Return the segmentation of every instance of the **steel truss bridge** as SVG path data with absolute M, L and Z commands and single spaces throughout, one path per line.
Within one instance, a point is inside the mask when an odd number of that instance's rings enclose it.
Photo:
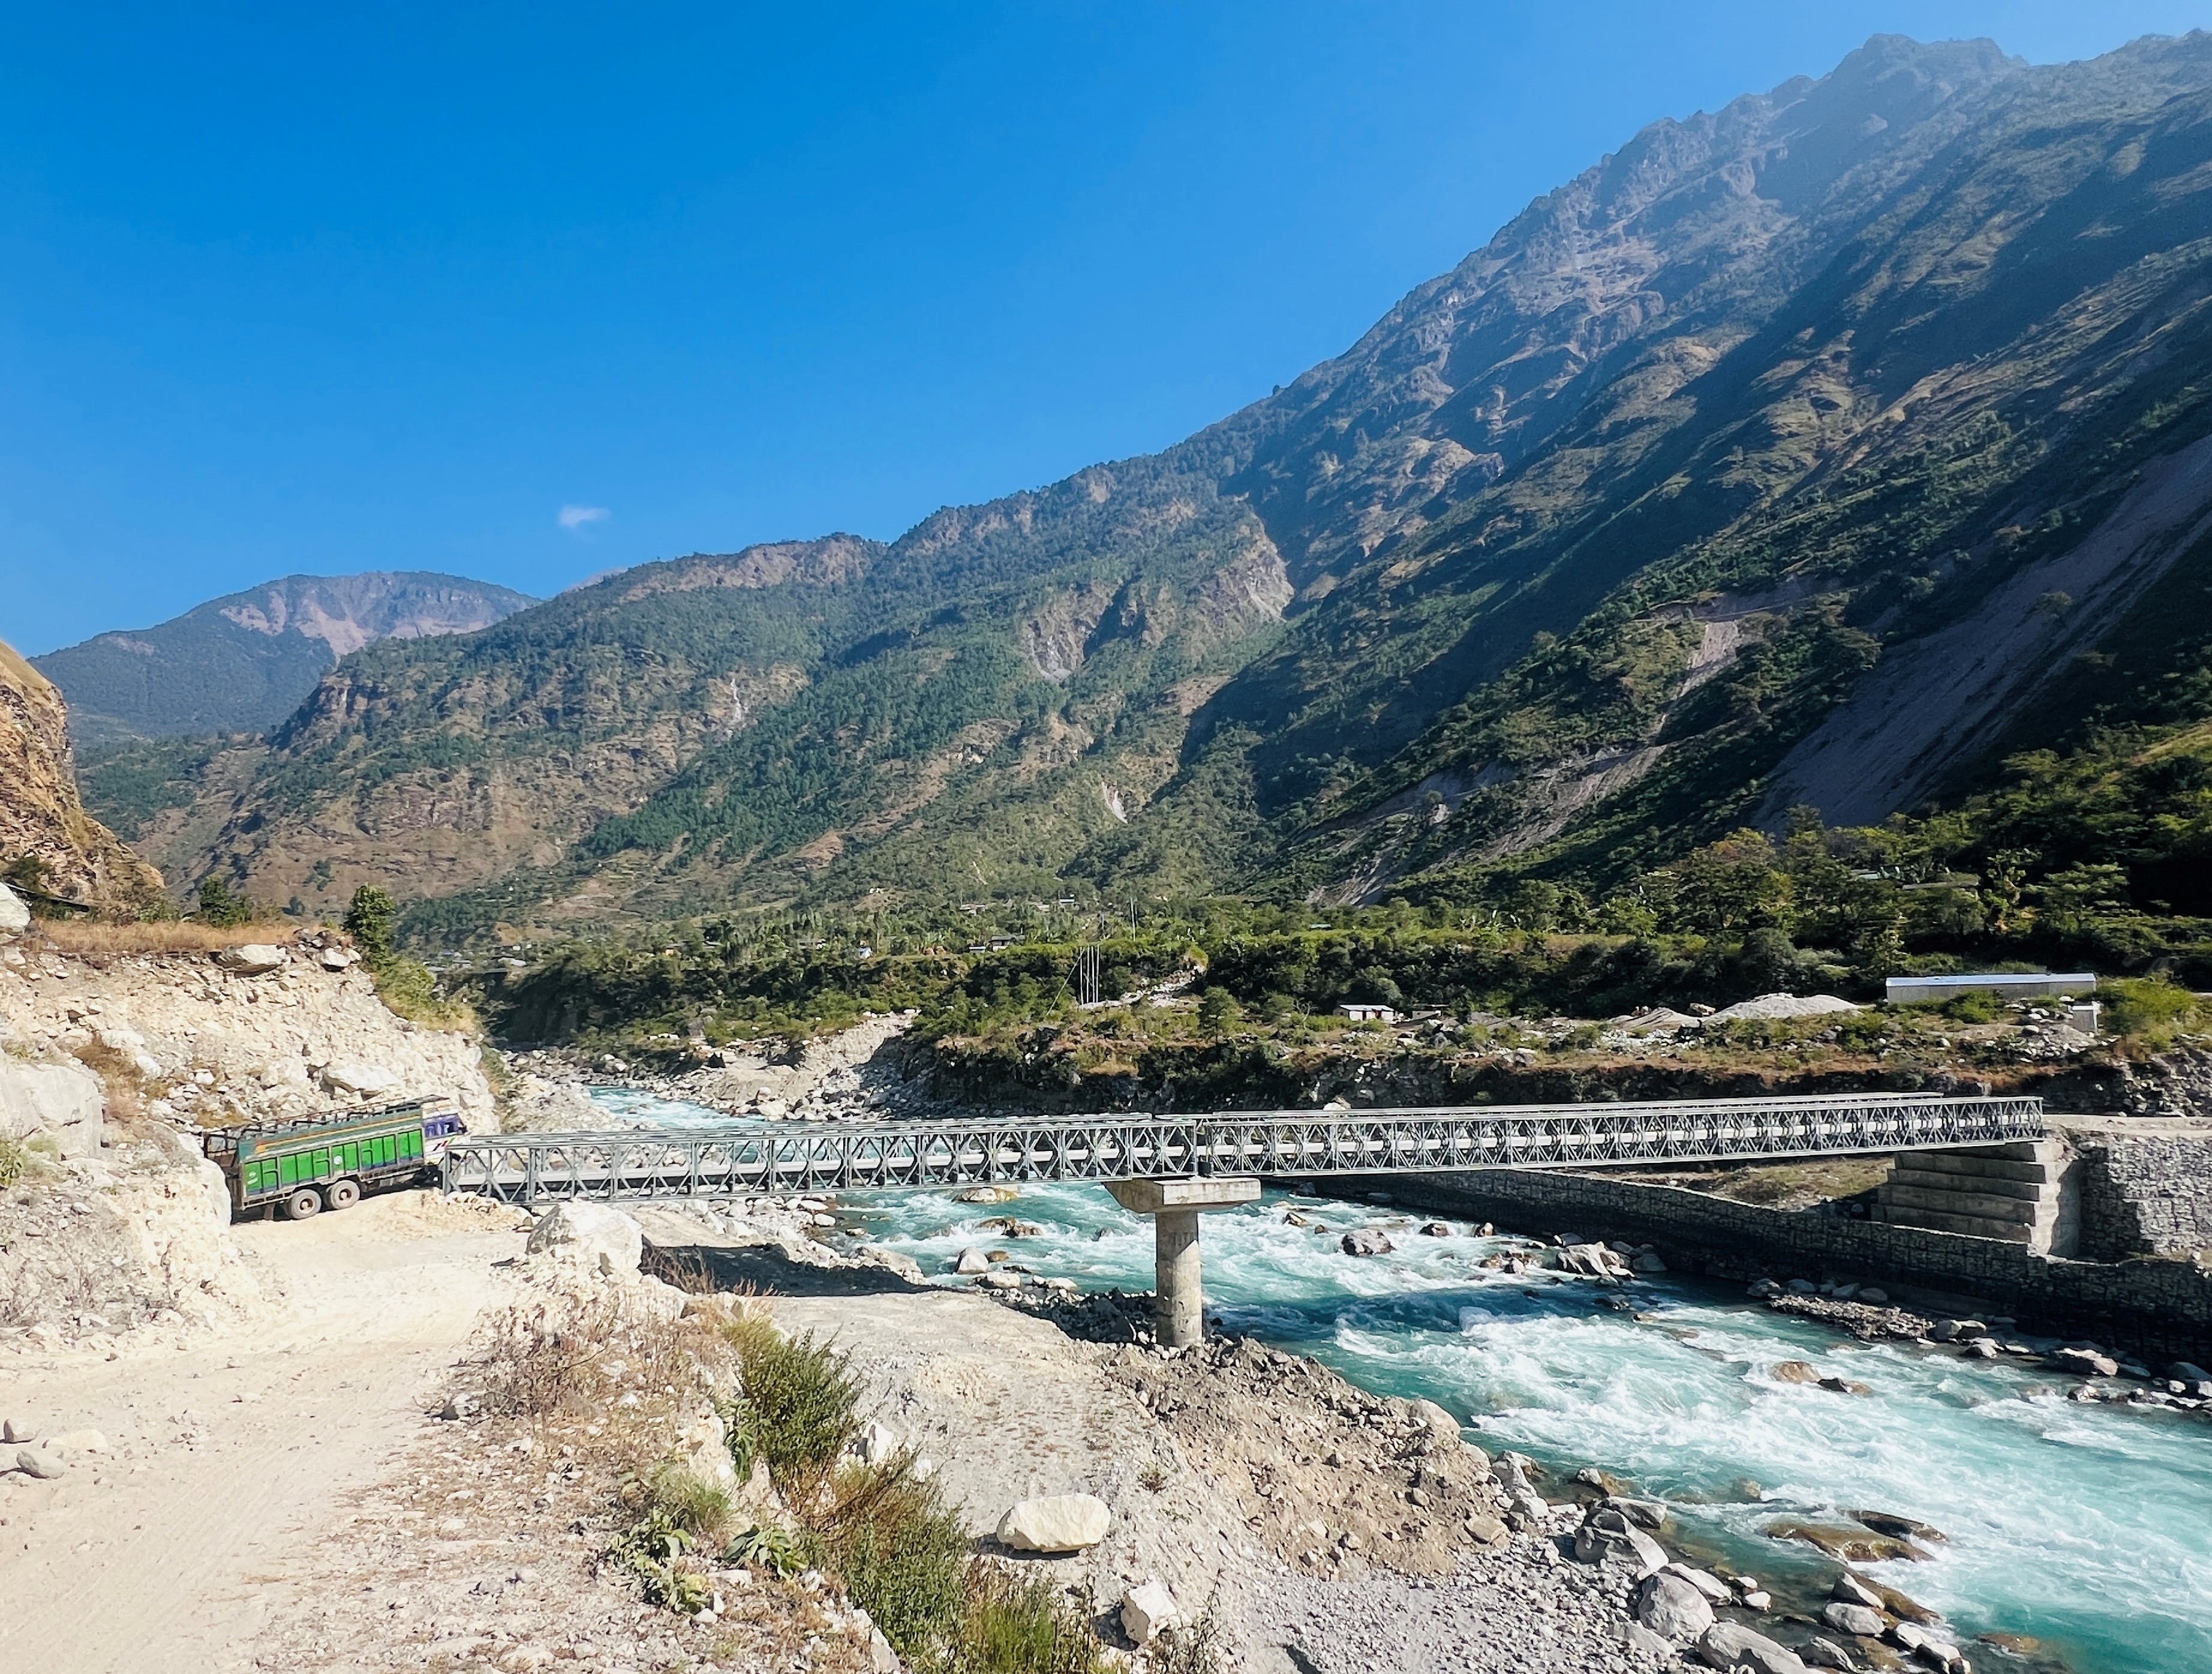
M 613 1131 L 455 1136 L 444 1154 L 444 1187 L 513 1202 L 703 1197 L 1168 1177 L 1288 1177 L 1753 1160 L 1972 1147 L 2040 1139 L 2045 1131 L 2039 1099 L 1845 1094 L 1782 1099 L 1376 1110 L 1243 1111 L 1177 1116 L 1118 1113 L 1062 1118 L 872 1123 L 745 1123 Z

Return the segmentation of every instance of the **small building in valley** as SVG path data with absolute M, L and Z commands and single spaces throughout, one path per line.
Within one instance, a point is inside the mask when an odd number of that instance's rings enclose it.
M 1376 1021 L 1389 1025 L 1396 1021 L 1396 1013 L 1393 1007 L 1382 1004 L 1346 1003 L 1337 1007 L 1339 1014 L 1349 1020 L 1357 1022 Z
M 2066 995 L 2095 991 L 2098 980 L 2094 973 L 1965 973 L 1934 977 L 1893 977 L 1887 979 L 1885 998 L 1893 1004 L 1936 1001 L 1969 992 L 1982 991 L 2006 999 Z

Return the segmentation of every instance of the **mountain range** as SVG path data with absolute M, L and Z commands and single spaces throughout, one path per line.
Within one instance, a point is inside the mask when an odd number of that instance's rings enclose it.
M 641 565 L 464 634 L 383 640 L 344 655 L 259 739 L 121 744 L 84 758 L 88 800 L 177 878 L 223 867 L 258 894 L 325 907 L 363 880 L 397 885 L 433 937 L 800 900 L 1236 889 L 1319 899 L 1476 894 L 1528 873 L 1601 886 L 1747 823 L 1778 827 L 1794 807 L 1863 823 L 1971 790 L 2009 755 L 2126 722 L 2212 717 L 2212 36 L 2144 40 L 2093 62 L 2033 67 L 1986 43 L 1874 39 L 1832 71 L 1644 131 L 1404 299 L 1343 355 L 1164 453 L 1092 466 L 1048 487 L 934 514 L 888 545 L 843 534 Z
M 496 585 L 429 572 L 368 572 L 337 577 L 291 575 L 212 600 L 150 629 L 108 632 L 31 660 L 69 699 L 71 734 L 79 742 L 262 730 L 282 721 L 300 704 L 340 657 L 379 640 L 465 633 L 490 625 L 536 601 Z

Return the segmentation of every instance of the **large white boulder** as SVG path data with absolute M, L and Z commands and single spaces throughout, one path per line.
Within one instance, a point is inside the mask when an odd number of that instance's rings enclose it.
M 1112 1516 L 1104 1501 L 1087 1494 L 1034 1497 L 1014 1505 L 1005 1515 L 997 1529 L 997 1539 L 1014 1550 L 1061 1553 L 1082 1550 L 1097 1544 L 1105 1537 Z
M 5 884 L 0 884 L 0 938 L 21 934 L 30 926 L 31 915 L 27 907 Z
M 1126 1592 L 1118 1612 L 1123 1630 L 1133 1644 L 1140 1647 L 1149 1643 L 1161 1630 L 1181 1621 L 1181 1612 L 1170 1591 L 1158 1580 L 1148 1580 Z
M 100 1080 L 88 1070 L 74 1064 L 28 1063 L 0 1054 L 0 1134 L 22 1140 L 43 1132 L 52 1135 L 64 1158 L 94 1156 L 100 1147 L 104 1115 L 104 1092 Z
M 601 1203 L 573 1202 L 559 1204 L 546 1213 L 534 1226 L 526 1245 L 527 1253 L 554 1255 L 577 1261 L 611 1276 L 635 1276 L 639 1270 L 643 1239 L 639 1223 L 628 1214 Z

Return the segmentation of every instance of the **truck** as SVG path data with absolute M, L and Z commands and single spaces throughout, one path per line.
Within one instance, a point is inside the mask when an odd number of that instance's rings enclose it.
M 258 1209 L 297 1220 L 352 1206 L 368 1193 L 429 1183 L 436 1178 L 448 1140 L 467 1129 L 452 1101 L 435 1098 L 234 1128 L 201 1130 L 204 1154 L 222 1169 L 228 1184 L 235 1219 Z

